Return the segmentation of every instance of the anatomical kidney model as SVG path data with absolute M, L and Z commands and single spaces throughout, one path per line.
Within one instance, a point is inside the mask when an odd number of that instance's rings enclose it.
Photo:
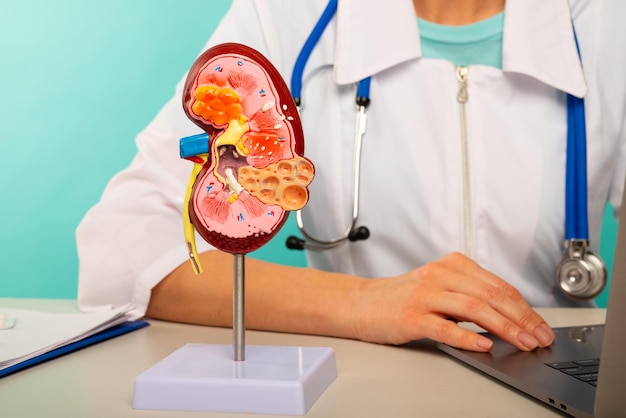
M 245 254 L 261 247 L 275 235 L 285 222 L 289 211 L 301 209 L 308 201 L 308 185 L 314 177 L 314 165 L 302 156 L 304 149 L 303 133 L 297 109 L 286 85 L 278 72 L 268 60 L 258 52 L 244 45 L 229 43 L 215 46 L 202 54 L 191 67 L 183 90 L 183 108 L 188 117 L 206 133 L 181 139 L 180 148 L 181 157 L 192 161 L 194 165 L 185 200 L 185 235 L 191 260 L 197 273 L 201 271 L 195 246 L 194 229 L 209 243 L 219 249 L 234 254 Z

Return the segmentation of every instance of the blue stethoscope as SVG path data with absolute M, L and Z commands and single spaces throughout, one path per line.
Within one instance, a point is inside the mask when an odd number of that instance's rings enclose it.
M 557 268 L 556 279 L 558 288 L 568 296 L 580 300 L 594 298 L 604 289 L 607 279 L 607 273 L 604 263 L 600 257 L 587 249 L 588 245 L 587 180 L 586 135 L 584 99 L 567 94 L 567 134 L 565 242 L 564 256 Z M 366 129 L 366 109 L 370 102 L 370 77 L 358 82 L 356 97 L 357 106 L 354 144 L 352 206 L 352 221 L 342 236 L 329 240 L 323 240 L 313 237 L 306 229 L 303 223 L 301 211 L 296 211 L 296 224 L 304 239 L 290 235 L 286 244 L 289 249 L 306 249 L 321 251 L 335 248 L 347 241 L 353 242 L 367 239 L 370 234 L 368 227 L 357 225 L 359 209 L 360 163 L 363 136 Z M 303 73 L 307 62 L 314 48 L 337 10 L 337 0 L 330 0 L 304 45 L 296 61 L 291 80 L 291 91 L 296 105 L 300 108 Z

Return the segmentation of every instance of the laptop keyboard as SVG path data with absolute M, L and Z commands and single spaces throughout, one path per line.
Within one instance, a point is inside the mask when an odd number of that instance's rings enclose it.
M 549 366 L 571 376 L 594 386 L 597 386 L 598 373 L 600 361 L 599 359 L 589 359 L 587 360 L 573 361 L 550 363 L 545 363 Z

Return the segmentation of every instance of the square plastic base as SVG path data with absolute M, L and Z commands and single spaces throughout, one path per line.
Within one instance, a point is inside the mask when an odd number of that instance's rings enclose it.
M 200 411 L 295 415 L 304 415 L 337 376 L 334 352 L 331 348 L 274 346 L 246 346 L 245 361 L 233 361 L 233 345 L 187 344 L 176 351 L 140 375 L 135 380 L 133 407 L 137 409 Z

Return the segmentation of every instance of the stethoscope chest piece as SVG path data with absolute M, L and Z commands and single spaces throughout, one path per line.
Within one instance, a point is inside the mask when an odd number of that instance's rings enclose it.
M 557 283 L 563 293 L 574 299 L 581 300 L 591 299 L 599 295 L 607 284 L 607 271 L 601 258 L 597 255 L 586 248 L 587 242 L 583 240 L 568 240 L 566 252 L 557 269 Z

